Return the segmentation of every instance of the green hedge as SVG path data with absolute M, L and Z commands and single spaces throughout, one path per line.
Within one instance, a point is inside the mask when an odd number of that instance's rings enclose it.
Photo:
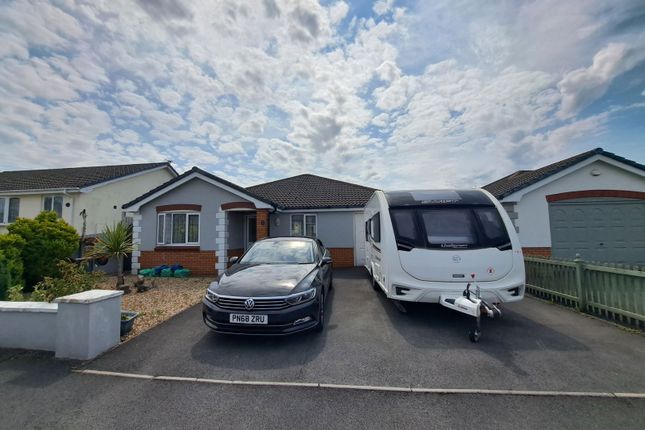
M 0 250 L 0 300 L 6 300 L 8 291 L 11 286 L 11 277 L 8 266 L 8 261 L 3 252 Z
M 23 278 L 24 266 L 21 255 L 22 250 L 25 246 L 25 242 L 23 238 L 14 234 L 2 234 L 0 237 L 0 252 L 3 255 L 8 272 L 14 285 L 18 285 L 23 286 Z

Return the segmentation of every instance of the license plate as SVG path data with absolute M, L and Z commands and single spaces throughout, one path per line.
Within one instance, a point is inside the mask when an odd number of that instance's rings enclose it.
M 267 315 L 247 314 L 230 314 L 230 323 L 241 324 L 258 324 L 256 325 L 268 324 L 268 320 Z

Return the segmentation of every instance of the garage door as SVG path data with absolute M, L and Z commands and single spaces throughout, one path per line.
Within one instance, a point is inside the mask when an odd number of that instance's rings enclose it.
M 595 261 L 645 265 L 645 201 L 624 200 L 558 202 L 550 203 L 549 208 L 552 248 L 552 255 L 556 258 L 573 259 L 578 252 L 584 260 Z

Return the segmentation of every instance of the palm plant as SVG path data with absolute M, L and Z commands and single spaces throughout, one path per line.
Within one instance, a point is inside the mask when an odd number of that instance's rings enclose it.
M 87 254 L 85 258 L 90 259 L 109 258 L 116 258 L 118 263 L 117 288 L 124 284 L 123 263 L 125 257 L 133 251 L 132 230 L 130 225 L 122 221 L 110 227 L 107 225 L 104 231 L 100 234 L 92 247 Z

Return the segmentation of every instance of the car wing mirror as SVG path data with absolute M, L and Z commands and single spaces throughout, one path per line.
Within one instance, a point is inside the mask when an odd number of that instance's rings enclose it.
M 323 265 L 325 265 L 332 264 L 332 258 L 330 256 L 326 255 L 322 258 L 321 263 Z
M 238 262 L 239 258 L 240 257 L 234 256 L 230 258 L 228 259 L 230 260 L 228 260 L 230 264 L 234 264 Z

